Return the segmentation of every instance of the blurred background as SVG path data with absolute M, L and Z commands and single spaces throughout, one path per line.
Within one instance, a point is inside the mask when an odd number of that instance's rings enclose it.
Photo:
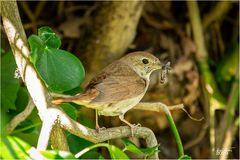
M 145 2 L 139 1 L 130 2 L 126 1 L 122 2 L 78 1 L 19 1 L 18 6 L 24 29 L 27 35 L 37 34 L 37 29 L 42 26 L 50 26 L 62 39 L 62 48 L 75 54 L 82 62 L 86 71 L 86 77 L 82 87 L 83 89 L 91 78 L 107 65 L 127 53 L 134 51 L 149 51 L 159 58 L 164 63 L 171 62 L 171 71 L 168 77 L 168 82 L 163 85 L 159 83 L 159 73 L 154 73 L 151 77 L 151 83 L 147 93 L 142 101 L 153 102 L 159 101 L 168 105 L 184 104 L 185 108 L 191 116 L 198 120 L 191 119 L 183 110 L 171 111 L 183 142 L 185 152 L 193 158 L 218 158 L 219 152 L 226 147 L 231 150 L 227 152 L 228 158 L 239 159 L 239 80 L 238 76 L 239 70 L 239 1 L 198 1 L 198 6 L 202 26 L 198 26 L 203 32 L 205 49 L 207 53 L 203 59 L 199 58 L 198 38 L 194 35 L 193 26 L 194 16 L 198 11 L 189 9 L 190 5 L 183 1 L 149 1 Z M 151 112 L 132 110 L 126 113 L 126 119 L 132 123 L 138 123 L 153 130 L 160 144 L 159 158 L 178 158 L 177 146 L 164 113 Z M 41 125 L 36 108 L 29 118 L 23 122 L 13 134 L 33 145 L 36 145 Z M 27 90 L 21 85 L 22 90 L 18 91 L 15 103 L 17 109 L 2 108 L 6 123 L 15 115 L 23 110 L 27 102 Z M 75 106 L 78 121 L 94 129 L 95 124 L 94 111 L 83 107 Z M 75 153 L 90 143 L 69 134 L 68 138 L 71 152 Z M 101 126 L 110 127 L 123 125 L 117 117 L 102 117 L 99 118 Z M 2 49 L 6 51 L 10 49 L 3 28 L 1 34 Z M 144 142 L 138 139 L 132 138 L 135 144 L 144 147 Z M 111 143 L 121 146 L 120 141 L 116 140 Z M 102 149 L 98 151 L 108 156 L 106 150 Z M 133 158 L 137 158 L 134 154 Z

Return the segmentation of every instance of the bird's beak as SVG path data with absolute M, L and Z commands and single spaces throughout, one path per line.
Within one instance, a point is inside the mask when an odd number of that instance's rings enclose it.
M 157 61 L 155 67 L 154 65 L 155 70 L 157 70 L 162 69 L 162 65 L 160 61 Z

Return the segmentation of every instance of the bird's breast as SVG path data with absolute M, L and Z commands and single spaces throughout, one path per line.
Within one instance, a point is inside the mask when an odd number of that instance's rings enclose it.
M 138 104 L 141 99 L 143 98 L 144 94 L 140 94 L 142 95 L 136 96 L 136 97 L 124 100 L 114 103 L 112 103 L 107 106 L 103 108 L 101 109 L 103 110 L 98 110 L 98 114 L 100 115 L 109 116 L 118 116 L 125 113 L 132 108 L 137 104 Z

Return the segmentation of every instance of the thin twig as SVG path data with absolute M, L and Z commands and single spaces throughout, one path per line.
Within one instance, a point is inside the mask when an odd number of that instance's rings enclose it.
M 150 111 L 160 112 L 164 112 L 165 110 L 166 105 L 160 102 L 151 102 L 153 103 L 147 102 L 141 102 L 137 104 L 133 109 L 141 110 Z M 168 106 L 166 107 L 170 110 L 172 110 L 180 109 L 184 108 L 184 105 L 182 104 L 178 104 L 180 105 Z
M 206 123 L 202 125 L 204 126 L 201 128 L 201 132 L 199 133 L 197 137 L 192 140 L 188 142 L 184 145 L 184 149 L 187 150 L 201 142 L 205 135 L 209 126 L 209 125 L 210 124 Z
M 28 103 L 26 107 L 22 112 L 17 115 L 8 123 L 7 128 L 7 134 L 10 134 L 18 125 L 19 124 L 27 118 L 32 112 L 35 106 L 31 98 L 30 98 Z
M 141 110 L 150 111 L 161 112 L 165 112 L 165 109 L 167 106 L 168 110 L 177 110 L 181 109 L 182 110 L 186 113 L 189 118 L 195 121 L 202 121 L 204 118 L 203 117 L 199 119 L 193 117 L 188 113 L 186 109 L 185 109 L 183 104 L 174 105 L 172 106 L 168 106 L 160 102 L 141 102 L 137 104 L 133 109 Z
M 36 20 L 42 12 L 43 9 L 47 1 L 43 0 L 42 0 L 40 1 L 39 1 L 36 7 L 36 9 L 34 13 L 35 17 Z
M 161 22 L 156 20 L 152 17 L 150 16 L 145 12 L 144 11 L 143 16 L 144 20 L 151 26 L 157 29 L 162 30 L 171 30 L 175 28 L 176 28 L 175 24 L 174 24 L 169 21 L 161 21 Z
M 50 22 L 41 21 L 43 20 L 39 20 L 35 23 L 33 23 L 31 22 L 23 24 L 23 26 L 25 30 L 32 29 L 34 26 L 35 28 L 35 24 L 37 26 L 48 25 L 49 23 Z
M 32 30 L 33 28 L 33 33 L 37 33 L 36 19 L 35 16 L 29 7 L 27 2 L 25 1 L 20 1 L 21 6 L 23 7 L 24 11 L 25 12 L 32 23 L 33 25 Z
M 203 21 L 203 26 L 205 30 L 209 25 L 215 21 L 221 20 L 226 13 L 231 9 L 232 3 L 231 1 L 219 1 L 215 6 L 209 13 L 204 16 Z
M 59 1 L 58 4 L 58 8 L 57 12 L 58 18 L 62 18 L 62 16 L 64 12 L 64 7 L 65 9 L 64 4 L 65 2 L 63 1 Z M 65 5 L 66 5 L 67 4 L 65 4 Z

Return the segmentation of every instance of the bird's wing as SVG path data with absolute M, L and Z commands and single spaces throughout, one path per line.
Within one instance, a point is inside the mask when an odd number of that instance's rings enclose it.
M 104 71 L 97 76 L 97 77 L 92 80 L 88 86 L 88 90 L 95 90 L 99 91 L 99 93 L 91 102 L 91 103 L 100 102 L 105 102 L 112 103 L 116 102 L 130 98 L 132 98 L 141 94 L 145 92 L 146 86 L 146 81 L 142 78 L 129 67 L 121 62 L 115 62 L 103 70 Z

